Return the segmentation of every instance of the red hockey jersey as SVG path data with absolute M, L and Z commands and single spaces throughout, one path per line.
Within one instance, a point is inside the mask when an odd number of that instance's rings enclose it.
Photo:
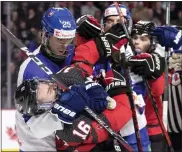
M 68 150 L 68 149 L 72 151 L 75 150 L 84 151 L 89 151 L 94 148 L 97 144 L 107 140 L 109 137 L 109 133 L 103 128 L 95 121 L 89 117 L 84 117 L 86 116 L 82 115 L 74 121 L 73 125 L 65 125 L 65 127 L 63 131 L 57 131 L 57 134 L 56 132 L 58 138 L 56 142 L 57 144 L 57 149 L 61 151 Z M 104 120 L 115 132 L 117 132 L 131 119 L 132 115 L 131 109 L 129 103 L 127 95 L 123 93 L 123 94 L 118 95 L 113 97 L 116 101 L 117 105 L 115 109 L 113 110 L 108 110 L 106 109 L 103 113 L 99 115 L 103 121 Z M 73 62 L 76 62 L 71 66 L 78 66 L 89 73 L 91 75 L 93 71 L 93 66 L 99 59 L 99 54 L 95 43 L 92 39 L 83 44 L 78 46 L 75 50 L 75 57 L 73 58 Z M 58 140 L 59 138 L 63 140 Z
M 160 127 L 158 120 L 153 107 L 149 97 L 147 93 L 146 99 L 145 97 L 146 104 L 145 115 L 146 115 L 148 130 L 149 135 L 155 135 L 163 133 Z M 159 77 L 159 78 L 155 80 L 151 80 L 149 81 L 151 89 L 151 92 L 156 102 L 159 112 L 159 114 L 162 121 L 162 113 L 163 109 L 162 100 L 162 95 L 164 92 L 164 74 Z

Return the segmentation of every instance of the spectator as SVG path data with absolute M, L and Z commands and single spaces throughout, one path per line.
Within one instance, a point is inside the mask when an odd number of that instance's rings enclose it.
M 154 17 L 155 17 L 160 21 L 161 21 L 162 24 L 165 24 L 165 12 L 163 8 L 162 7 L 162 2 L 158 1 L 159 2 L 155 2 L 153 5 Z
M 17 6 L 18 5 L 17 11 L 20 18 L 20 19 L 25 20 L 27 19 L 28 13 L 28 2 L 24 1 L 26 2 L 18 2 Z
M 95 15 L 96 11 L 98 11 L 98 8 L 95 7 L 93 2 L 89 1 L 90 2 L 86 2 L 86 5 L 81 6 L 81 15 L 89 14 L 93 16 Z
M 74 15 L 75 19 L 77 19 L 81 16 L 81 12 L 80 5 L 81 7 L 81 2 L 77 1 L 74 2 L 74 8 L 73 6 L 74 10 Z
M 98 20 L 98 23 L 101 19 L 101 11 L 99 10 L 98 9 L 95 13 L 94 17 Z
M 74 17 L 74 3 L 75 2 L 71 1 L 69 3 L 68 1 L 67 7 L 73 15 Z
M 31 8 L 28 10 L 29 14 L 28 12 L 28 17 L 27 24 L 28 22 L 27 26 L 28 30 L 32 30 L 30 29 L 34 27 L 39 28 L 40 24 L 41 26 L 40 21 L 40 16 L 35 16 L 35 12 L 36 14 L 35 9 Z
M 20 20 L 18 27 L 18 31 L 20 32 L 17 33 L 18 39 L 19 37 L 26 46 L 29 42 L 30 38 L 30 34 L 31 34 L 29 30 L 27 28 L 27 22 L 23 21 L 25 20 Z
M 33 51 L 40 45 L 41 41 L 41 30 L 35 29 L 34 34 L 34 39 L 30 41 L 30 42 L 28 46 L 29 50 L 32 51 Z

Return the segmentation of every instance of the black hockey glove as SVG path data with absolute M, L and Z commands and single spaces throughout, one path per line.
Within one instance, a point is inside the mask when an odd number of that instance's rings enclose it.
M 153 54 L 143 53 L 129 58 L 128 63 L 130 67 L 131 65 L 131 72 L 135 72 L 133 73 L 137 74 L 141 76 L 144 76 L 149 79 L 156 79 L 161 76 L 161 75 L 164 71 L 165 65 L 165 59 L 157 54 Z
M 84 71 L 78 68 L 73 67 L 69 66 L 67 67 L 66 67 L 61 70 L 54 75 L 59 82 L 62 83 L 68 87 L 74 85 L 84 85 L 85 83 L 85 82 L 87 75 Z
M 96 38 L 95 39 L 96 44 L 99 51 L 101 57 L 104 56 L 111 56 L 111 53 L 116 52 L 120 52 L 120 48 L 127 43 L 127 39 L 122 26 L 121 24 L 117 23 L 117 24 L 113 26 L 107 31 L 103 34 L 101 34 Z
M 81 16 L 81 17 L 77 19 L 76 23 L 77 27 L 77 31 L 79 34 L 81 36 L 88 40 L 94 38 L 96 38 L 101 32 L 101 28 L 99 23 L 98 22 L 93 16 L 89 15 L 85 15 Z
M 125 78 L 124 77 L 122 74 L 114 70 L 111 71 L 106 73 L 105 79 L 104 77 L 102 77 L 98 79 L 99 83 L 103 85 L 104 86 L 106 91 L 109 95 L 111 97 L 124 93 L 128 92 L 128 89 Z

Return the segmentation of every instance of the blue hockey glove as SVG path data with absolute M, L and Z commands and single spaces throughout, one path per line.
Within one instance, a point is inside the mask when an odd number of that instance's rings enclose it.
M 105 99 L 109 96 L 106 92 L 102 86 L 95 82 L 90 78 L 87 78 L 87 81 L 85 83 L 85 87 L 87 91 L 87 93 L 90 98 L 89 107 L 95 111 L 99 113 L 103 112 L 107 107 L 108 103 L 107 99 Z
M 180 47 L 181 45 L 182 47 L 182 31 L 181 31 L 176 28 L 168 26 L 159 26 L 161 27 L 156 27 L 151 34 L 155 36 L 157 36 L 157 38 L 160 45 L 161 43 L 161 46 L 163 46 L 175 49 L 179 49 Z
M 60 95 L 54 105 L 52 109 L 51 108 L 51 113 L 55 115 L 64 123 L 68 124 L 72 124 L 72 122 L 78 115 L 78 113 L 82 112 L 84 110 L 85 106 L 89 106 L 88 105 L 89 98 L 86 93 L 85 87 L 78 86 L 74 85 L 76 86 L 72 86 L 71 89 L 66 91 L 61 94 Z

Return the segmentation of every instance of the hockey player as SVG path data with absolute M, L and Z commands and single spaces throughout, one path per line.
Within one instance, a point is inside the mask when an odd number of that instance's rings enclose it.
M 170 49 L 171 53 L 171 55 L 169 58 L 169 75 L 168 73 L 169 79 L 169 86 L 168 84 L 169 89 L 169 93 L 168 112 L 168 126 L 167 130 L 169 134 L 174 150 L 175 151 L 182 151 L 181 143 L 182 135 L 181 121 L 182 116 L 179 109 L 181 106 L 182 97 L 181 93 L 182 83 L 182 36 L 182 30 L 178 29 L 174 27 L 166 26 L 168 27 L 163 26 L 161 27 L 156 27 L 154 31 L 153 30 L 152 35 L 157 36 L 158 40 L 158 41 L 161 45 L 173 49 Z
M 49 124 L 49 130 L 44 129 L 47 127 L 42 126 L 42 120 L 37 117 L 36 121 L 40 122 L 33 127 L 37 131 L 39 126 L 41 129 L 36 137 L 40 138 L 45 136 L 45 134 L 50 134 L 53 129 L 59 129 L 56 134 L 56 135 L 62 139 L 57 140 L 57 150 L 69 151 L 76 149 L 80 151 L 89 151 L 94 148 L 95 149 L 97 144 L 104 141 L 108 138 L 108 132 L 90 117 L 84 113 L 85 106 L 89 106 L 92 109 L 99 114 L 104 110 L 105 110 L 105 106 L 101 106 L 101 102 L 103 105 L 107 105 L 106 98 L 108 95 L 101 86 L 94 82 L 89 79 L 86 82 L 81 70 L 77 71 L 75 68 L 71 68 L 71 73 L 77 74 L 76 79 L 67 77 L 70 81 L 65 81 L 67 85 L 72 85 L 69 90 L 65 91 L 61 90 L 53 81 L 49 80 L 35 78 L 30 80 L 26 80 L 18 87 L 15 95 L 17 108 L 19 112 L 28 116 L 32 116 L 39 117 L 40 114 L 49 113 L 56 115 L 59 121 L 58 121 L 53 117 L 51 121 L 51 116 L 44 124 Z M 117 119 L 121 117 L 118 113 L 121 109 L 119 104 L 115 110 L 106 110 L 104 114 L 100 114 L 101 118 L 107 123 L 111 125 L 111 127 L 117 131 L 122 123 Z M 57 74 L 61 77 L 61 75 L 65 76 L 64 72 Z M 123 100 L 126 100 L 127 98 L 122 97 Z M 121 108 L 126 112 L 125 108 Z M 115 116 L 111 120 L 111 116 Z M 49 122 L 53 123 L 50 126 Z M 49 148 L 50 144 L 46 146 Z M 107 108 L 111 109 L 110 106 Z M 69 70 L 66 68 L 67 72 Z M 114 122 L 117 120 L 119 122 Z
M 152 60 L 148 60 L 147 57 L 151 58 L 148 56 L 153 56 L 153 57 L 153 62 L 159 62 L 156 60 L 165 60 L 156 53 L 155 52 L 157 48 L 156 47 L 157 43 L 156 41 L 156 37 L 152 36 L 151 33 L 155 27 L 155 23 L 148 21 L 143 21 L 141 20 L 136 23 L 133 28 L 132 33 L 132 40 L 135 48 L 138 55 L 137 56 L 139 57 L 138 60 L 141 60 L 143 55 L 150 65 L 155 64 L 150 61 L 152 61 Z M 156 115 L 150 100 L 148 96 L 145 97 L 146 105 L 145 115 L 146 113 L 148 131 L 151 143 L 151 149 L 152 151 L 163 150 L 163 142 L 162 131 L 161 129 Z M 131 70 L 132 71 L 137 74 L 141 75 L 145 75 L 149 81 L 151 86 L 151 92 L 156 102 L 157 106 L 159 110 L 160 119 L 162 120 L 162 111 L 163 109 L 161 97 L 164 91 L 164 75 L 159 76 L 161 73 L 158 69 L 158 74 L 156 71 L 156 75 L 151 76 L 153 77 L 148 77 L 148 73 L 150 76 L 150 71 L 145 71 L 145 70 L 141 68 L 140 64 L 141 63 L 137 64 L 137 59 L 136 57 L 136 62 L 134 61 L 135 62 L 132 61 L 134 65 Z M 164 62 L 162 66 L 162 62 L 160 62 L 156 64 L 156 69 L 157 68 L 164 67 Z M 135 60 L 134 58 L 131 60 Z
M 135 73 L 130 73 L 131 78 L 132 82 L 132 85 L 133 91 L 136 93 L 132 95 L 135 96 L 135 101 L 138 123 L 140 131 L 140 135 L 142 144 L 142 147 L 144 151 L 150 151 L 150 143 L 147 130 L 146 125 L 147 124 L 144 111 L 143 111 L 145 107 L 144 96 L 145 94 L 144 89 L 144 85 L 142 82 L 142 78 L 137 75 L 133 74 Z M 111 27 L 116 25 L 119 24 L 120 20 L 120 18 L 118 15 L 115 5 L 111 5 L 106 9 L 104 14 L 103 23 L 105 31 L 109 30 Z M 130 120 L 122 129 L 121 127 L 120 133 L 123 137 L 124 136 L 128 143 L 130 143 L 136 151 L 138 151 L 136 137 L 135 138 L 135 133 L 133 125 L 134 125 L 132 119 L 130 119 Z M 122 21 L 126 26 L 127 27 L 129 32 L 131 33 L 132 23 L 132 21 L 130 13 L 128 9 L 123 5 L 119 5 L 119 7 L 122 13 L 121 12 L 122 17 Z M 127 58 L 133 54 L 129 45 L 125 45 L 125 47 L 121 48 L 122 50 L 126 52 L 125 54 Z M 116 47 L 115 49 L 114 47 L 115 52 L 117 52 L 121 49 Z M 114 62 L 115 62 L 119 59 L 115 59 Z M 118 60 L 122 60 L 121 58 Z M 122 72 L 121 70 L 120 68 L 120 72 Z M 116 54 L 119 55 L 121 54 Z
M 44 14 L 42 20 L 42 42 L 40 46 L 33 52 L 53 73 L 60 71 L 65 65 L 69 65 L 72 59 L 73 54 L 73 50 L 67 48 L 72 42 L 75 36 L 76 30 L 75 20 L 70 12 L 67 8 L 49 8 Z M 20 149 L 23 151 L 30 151 L 34 150 L 39 151 L 44 151 L 48 150 L 51 151 L 55 151 L 55 135 L 49 133 L 52 133 L 51 126 L 52 126 L 54 131 L 57 126 L 54 124 L 59 122 L 59 119 L 53 115 L 49 113 L 44 113 L 38 116 L 30 116 L 22 114 L 17 111 L 16 114 L 16 123 L 17 133 L 20 143 Z M 24 81 L 28 79 L 35 77 L 46 79 L 50 79 L 50 77 L 43 71 L 28 57 L 22 64 L 19 71 L 17 85 L 19 86 Z M 43 126 L 46 131 L 42 134 L 41 130 Z M 49 126 L 44 124 L 49 120 Z M 59 124 L 59 129 L 63 127 Z M 35 137 L 45 137 L 41 139 Z M 47 133 L 49 135 L 46 138 Z

